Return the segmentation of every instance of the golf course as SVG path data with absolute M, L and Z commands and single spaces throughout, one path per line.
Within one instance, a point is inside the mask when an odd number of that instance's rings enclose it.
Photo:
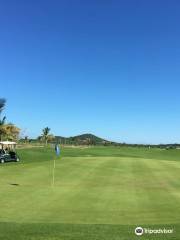
M 53 146 L 48 147 L 24 148 L 17 150 L 20 160 L 18 163 L 5 163 L 0 165 L 0 239 L 7 240 L 70 240 L 74 239 L 79 240 L 83 239 L 92 240 L 131 240 L 140 238 L 143 239 L 180 239 L 180 150 L 176 149 L 143 148 L 139 147 L 67 147 L 61 148 L 61 154 L 58 158 L 55 154 Z M 135 235 L 134 230 L 138 226 L 154 229 L 173 229 L 173 234 L 145 234 L 140 237 Z M 56 160 L 54 187 L 52 183 L 53 160 Z

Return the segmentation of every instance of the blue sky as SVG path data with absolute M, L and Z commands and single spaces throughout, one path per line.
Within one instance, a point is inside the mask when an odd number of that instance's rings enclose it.
M 175 0 L 169 1 L 164 0 L 152 1 L 137 0 L 111 1 L 89 0 L 85 1 L 79 0 L 75 1 L 65 0 L 60 1 L 34 0 L 29 1 L 15 0 L 0 1 L 0 78 L 1 88 L 0 97 L 7 98 L 7 105 L 5 113 L 9 121 L 13 122 L 23 129 L 23 132 L 31 137 L 39 136 L 43 127 L 49 126 L 55 135 L 69 136 L 89 132 L 108 139 L 121 142 L 140 143 L 161 143 L 180 142 L 180 113 L 179 109 L 180 97 L 179 91 L 180 87 L 180 2 Z

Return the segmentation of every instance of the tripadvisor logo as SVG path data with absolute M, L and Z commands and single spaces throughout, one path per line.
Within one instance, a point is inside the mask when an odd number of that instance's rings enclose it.
M 160 229 L 162 228 L 156 229 L 144 228 L 140 227 L 136 227 L 135 230 L 135 234 L 138 236 L 140 236 L 144 234 L 172 234 L 174 230 L 172 229 L 165 229 L 167 228 Z
M 138 227 L 135 229 L 135 233 L 138 237 L 139 236 L 143 235 L 144 231 L 142 227 Z

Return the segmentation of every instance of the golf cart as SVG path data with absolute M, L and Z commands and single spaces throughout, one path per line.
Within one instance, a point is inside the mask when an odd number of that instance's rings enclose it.
M 16 143 L 15 142 L 5 141 L 1 141 L 0 144 L 0 163 L 11 162 L 18 162 L 19 160 L 18 154 L 17 156 L 15 149 L 16 147 Z

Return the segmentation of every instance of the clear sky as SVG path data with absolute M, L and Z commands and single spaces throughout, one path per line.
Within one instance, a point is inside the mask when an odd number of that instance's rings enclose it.
M 0 96 L 7 99 L 6 113 L 9 122 L 13 122 L 23 129 L 24 133 L 31 137 L 35 137 L 40 134 L 43 127 L 49 126 L 55 135 L 70 136 L 89 132 L 108 139 L 121 142 L 138 143 L 169 143 L 180 142 L 180 13 L 180 0 L 153 0 L 149 1 L 141 0 L 85 0 L 26 0 L 2 0 L 0 4 Z

